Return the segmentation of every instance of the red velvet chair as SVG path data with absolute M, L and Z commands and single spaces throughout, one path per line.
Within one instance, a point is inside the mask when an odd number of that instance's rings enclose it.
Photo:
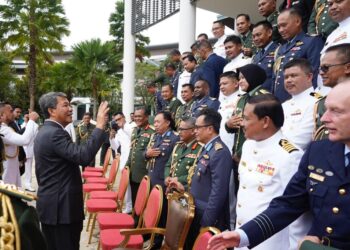
M 114 166 L 114 160 L 118 158 L 119 159 L 121 158 L 118 156 L 113 160 L 111 168 L 109 172 L 109 176 L 108 178 L 103 176 L 97 177 L 88 177 L 85 179 L 85 183 L 94 183 L 107 184 L 112 181 L 114 181 L 114 180 L 110 180 L 111 178 L 110 179 L 111 174 L 115 174 L 114 179 L 116 178 L 115 177 L 118 172 L 119 166 Z M 94 173 L 93 171 L 92 173 Z M 113 169 L 114 168 L 116 169 Z M 113 176 L 112 177 L 113 179 Z
M 153 228 L 157 226 L 159 221 L 162 209 L 163 199 L 163 191 L 161 185 L 155 185 L 152 190 L 150 194 L 148 199 L 147 204 L 142 217 L 143 223 L 141 228 L 131 229 L 122 229 L 124 230 L 116 229 L 108 229 L 100 231 L 100 244 L 103 250 L 109 250 L 113 249 L 117 247 L 124 247 L 142 249 L 143 245 L 143 236 L 138 234 L 138 230 Z M 156 234 L 152 233 L 150 239 L 150 248 L 153 244 L 155 235 Z
M 212 236 L 220 233 L 220 230 L 214 227 L 207 227 L 201 229 L 199 234 L 197 237 L 193 247 L 192 250 L 200 250 L 207 249 L 208 244 L 209 240 Z
M 86 167 L 83 173 L 82 174 L 83 179 L 85 179 L 91 177 L 103 177 L 107 171 L 109 164 L 112 152 L 111 148 L 110 147 L 107 151 L 106 156 L 105 154 L 104 165 L 101 167 Z
M 118 229 L 135 228 L 135 219 L 138 218 L 138 223 L 136 227 L 138 228 L 141 226 L 142 218 L 142 214 L 145 208 L 149 194 L 150 190 L 150 180 L 148 176 L 144 176 L 139 186 L 133 211 L 131 216 L 127 214 L 121 213 L 98 213 L 97 217 L 97 221 L 99 225 L 100 230 L 111 229 Z
M 92 242 L 91 241 L 93 230 L 95 226 L 96 218 L 98 212 L 112 212 L 116 211 L 121 212 L 123 206 L 123 202 L 124 198 L 129 182 L 129 178 L 130 172 L 128 167 L 126 167 L 122 170 L 122 174 L 117 194 L 117 198 L 116 200 L 108 199 L 91 199 L 87 200 L 86 205 L 86 209 L 88 213 L 89 211 L 89 216 L 86 231 L 87 229 L 88 232 L 91 219 L 92 219 L 92 224 L 88 243 Z
M 93 191 L 103 191 L 110 190 L 113 186 L 115 182 L 116 177 L 119 167 L 120 157 L 117 157 L 117 158 L 113 160 L 111 168 L 109 172 L 109 176 L 107 182 L 108 183 L 87 183 L 83 184 L 84 201 L 85 200 L 86 200 L 88 194 Z

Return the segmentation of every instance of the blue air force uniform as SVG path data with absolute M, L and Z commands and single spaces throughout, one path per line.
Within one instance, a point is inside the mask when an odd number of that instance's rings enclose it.
M 146 157 L 147 161 L 148 174 L 150 177 L 152 187 L 157 184 L 161 185 L 163 188 L 165 187 L 164 182 L 164 176 L 165 166 L 167 162 L 170 157 L 174 147 L 176 143 L 179 139 L 179 137 L 174 131 L 170 130 L 163 135 L 157 134 L 153 134 L 151 138 L 148 146 L 146 150 L 149 148 L 159 148 L 161 152 L 159 156 L 150 158 Z
M 350 170 L 349 162 L 345 156 L 346 151 L 343 143 L 326 140 L 311 143 L 302 158 L 297 172 L 288 184 L 283 195 L 272 200 L 269 206 L 266 210 L 249 222 L 241 227 L 248 237 L 249 241 L 249 248 L 254 247 L 295 220 L 303 213 L 307 211 L 311 211 L 313 218 L 312 225 L 308 235 L 313 235 L 325 240 L 325 244 L 330 243 L 330 246 L 341 249 L 350 249 Z
M 278 46 L 276 43 L 272 42 L 271 43 L 264 48 L 265 49 L 260 49 L 254 56 L 252 60 L 252 63 L 257 65 L 264 69 L 267 77 L 265 81 L 262 85 L 263 88 L 271 92 L 273 91 L 273 69 L 275 58 L 275 51 Z
M 217 137 L 207 144 L 206 144 L 198 158 L 196 167 L 192 177 L 192 181 L 190 191 L 194 198 L 196 210 L 195 213 L 195 221 L 199 222 L 201 227 L 214 226 L 219 228 L 222 230 L 229 228 L 229 182 L 232 169 L 233 168 L 232 163 L 231 155 L 229 150 L 222 141 L 218 135 Z
M 196 100 L 193 104 L 191 110 L 192 116 L 193 116 L 197 118 L 202 110 L 208 108 L 210 108 L 216 111 L 218 111 L 220 104 L 220 102 L 215 98 L 207 96 L 205 96 L 200 100 Z
M 273 77 L 274 81 L 274 95 L 282 102 L 283 102 L 291 97 L 285 89 L 284 86 L 284 79 L 283 68 L 285 64 L 294 59 L 299 58 L 304 58 L 308 60 L 311 64 L 313 68 L 313 87 L 316 88 L 317 86 L 318 69 L 320 64 L 320 53 L 323 47 L 324 41 L 319 37 L 313 37 L 301 32 L 296 37 L 277 48 L 276 52 L 274 68 L 274 73 Z

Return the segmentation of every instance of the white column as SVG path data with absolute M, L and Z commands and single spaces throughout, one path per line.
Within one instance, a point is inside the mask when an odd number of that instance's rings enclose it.
M 122 104 L 123 112 L 128 121 L 130 118 L 129 114 L 134 111 L 134 95 L 135 73 L 135 37 L 132 33 L 132 0 L 128 0 L 124 2 L 125 6 L 124 33 L 124 44 L 123 65 L 123 69 L 122 92 Z
M 192 5 L 190 1 L 191 0 L 180 0 L 179 23 L 179 50 L 181 53 L 185 51 L 191 51 L 190 46 L 194 43 L 195 39 L 196 25 L 196 6 L 194 1 Z

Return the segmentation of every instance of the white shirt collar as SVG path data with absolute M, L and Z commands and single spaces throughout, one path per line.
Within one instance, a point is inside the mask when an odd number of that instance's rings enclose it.
M 310 93 L 314 91 L 314 89 L 311 85 L 311 87 L 296 95 L 294 95 L 291 97 L 295 100 L 302 100 L 310 96 Z
M 346 27 L 346 26 L 350 25 L 350 16 L 348 17 L 342 21 L 340 22 L 339 23 L 339 27 L 342 28 Z

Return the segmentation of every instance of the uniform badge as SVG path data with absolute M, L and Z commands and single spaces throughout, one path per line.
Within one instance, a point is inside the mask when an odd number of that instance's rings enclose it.
M 246 167 L 246 165 L 247 165 L 245 161 L 241 161 L 242 166 Z
M 196 154 L 188 154 L 184 157 L 194 159 L 196 158 Z
M 292 144 L 287 140 L 285 139 L 281 139 L 279 143 L 280 146 L 289 153 L 293 152 L 294 151 L 298 151 L 298 149 Z
M 296 46 L 300 46 L 304 44 L 304 42 L 302 41 L 298 41 L 297 43 L 296 41 Z
M 322 174 L 323 173 L 323 169 L 319 168 L 317 168 L 316 171 L 317 173 Z
M 347 33 L 345 32 L 343 33 L 332 42 L 335 43 L 339 41 L 347 38 Z
M 208 160 L 209 159 L 209 155 L 205 154 L 204 156 L 203 154 L 203 158 Z
M 261 185 L 258 186 L 258 191 L 261 192 L 265 191 L 264 190 L 263 186 Z
M 318 181 L 323 182 L 325 178 L 324 176 L 314 173 L 310 173 L 309 177 Z
M 310 165 L 309 164 L 308 169 L 312 171 L 316 169 L 315 168 L 313 165 Z
M 327 171 L 326 170 L 325 175 L 329 176 L 333 176 L 335 174 L 331 171 Z
M 301 110 L 299 109 L 298 109 L 292 113 L 291 116 L 297 116 L 302 114 Z
M 217 142 L 216 142 L 214 147 L 216 151 L 221 150 L 223 147 L 221 143 Z
M 150 134 L 146 133 L 144 133 L 140 136 L 147 138 L 150 138 Z

